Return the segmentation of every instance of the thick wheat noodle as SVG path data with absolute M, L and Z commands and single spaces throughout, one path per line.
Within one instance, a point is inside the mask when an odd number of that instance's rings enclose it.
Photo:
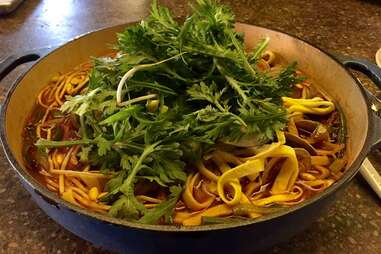
M 93 201 L 88 200 L 84 198 L 80 195 L 75 192 L 73 192 L 73 195 L 75 199 L 83 205 L 90 208 L 94 208 L 100 210 L 106 210 L 110 209 L 111 206 L 101 204 L 93 202 Z
M 56 159 L 57 157 L 56 155 L 58 151 L 58 149 L 54 149 L 53 154 L 52 152 L 51 158 L 53 165 L 54 166 L 50 169 L 53 170 L 55 168 L 59 168 L 59 165 Z
M 65 170 L 70 157 L 73 150 L 73 147 L 71 147 L 65 156 L 63 161 L 60 167 L 60 170 L 64 171 Z M 59 177 L 59 189 L 61 195 L 65 190 L 65 178 L 64 174 L 60 174 Z M 52 171 L 53 173 L 53 170 Z
M 69 177 L 69 178 L 75 186 L 81 189 L 82 191 L 87 192 L 89 191 L 88 188 L 85 187 L 77 178 L 73 177 Z
M 329 178 L 330 173 L 329 169 L 323 166 L 317 165 L 314 166 L 314 167 L 318 172 L 318 178 L 323 179 L 327 178 L 328 176 Z
M 46 132 L 47 132 L 46 138 L 47 140 L 51 140 L 51 128 L 50 128 L 49 129 L 48 128 Z
M 46 182 L 53 186 L 57 188 L 59 187 L 58 183 L 57 183 L 49 178 L 44 179 L 46 180 Z
M 53 177 L 53 175 L 52 175 L 44 169 L 42 169 L 38 172 L 41 174 L 47 177 Z
M 90 172 L 82 171 L 64 170 L 60 170 L 54 169 L 50 171 L 52 172 L 52 173 L 60 175 L 75 176 L 81 176 L 98 178 L 103 179 L 108 179 L 112 177 L 111 175 L 105 175 L 101 173 L 97 172 L 89 171 Z
M 67 92 L 71 95 L 75 94 L 85 85 L 88 80 L 88 78 L 84 71 L 76 71 L 78 72 L 73 72 L 66 77 L 65 87 Z M 74 84 L 70 82 L 75 78 L 79 79 L 79 83 L 76 84 L 76 88 L 74 88 L 73 87 L 68 85 L 72 85 Z M 60 95 L 60 97 L 64 96 L 65 90 L 63 90 Z M 81 79 L 84 77 L 84 80 Z M 73 89 L 67 89 L 70 88 L 71 88 Z
M 47 105 L 43 102 L 42 97 L 44 97 L 43 95 L 48 91 L 52 89 L 50 88 L 52 87 L 48 86 L 46 87 L 39 93 L 37 98 L 39 105 L 45 108 L 47 108 L 50 106 L 48 105 Z
M 62 82 L 62 85 L 58 86 L 61 88 L 59 94 L 58 92 L 59 99 L 64 98 L 65 93 L 68 92 L 68 87 L 70 84 L 70 78 L 72 74 L 73 73 L 68 73 L 70 74 L 66 74 L 64 79 L 60 82 Z
M 103 192 L 99 194 L 97 198 L 98 198 L 98 200 L 104 197 L 109 193 L 107 192 Z
M 52 184 L 47 183 L 46 185 L 48 189 L 54 192 L 57 192 L 58 191 L 58 187 L 57 189 L 56 187 L 51 185 Z
M 57 88 L 55 85 L 52 85 L 51 89 L 48 90 L 47 101 L 50 102 L 50 106 L 52 103 L 56 103 L 54 95 Z
M 246 186 L 246 188 L 245 195 L 249 197 L 253 194 L 254 191 L 260 187 L 262 183 L 260 182 L 262 181 L 255 182 L 257 181 L 253 181 L 249 183 Z
M 65 87 L 65 79 L 63 79 L 58 86 L 55 91 L 55 99 L 58 104 L 58 105 L 62 105 L 64 103 L 61 100 L 61 95 L 60 97 L 61 91 L 63 91 Z
M 46 111 L 41 121 L 41 125 L 43 125 L 48 117 L 49 114 L 52 109 L 53 106 L 51 105 L 54 105 L 55 102 L 52 103 L 52 104 L 48 106 Z
M 84 198 L 88 200 L 90 200 L 89 195 L 85 192 L 79 188 L 74 186 L 69 187 L 74 191 L 75 191 Z
M 39 125 L 37 125 L 36 130 L 36 136 L 39 138 L 41 138 L 41 126 Z

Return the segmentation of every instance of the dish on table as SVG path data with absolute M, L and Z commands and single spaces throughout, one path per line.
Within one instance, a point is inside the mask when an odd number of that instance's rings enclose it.
M 119 34 L 115 52 L 80 65 L 73 70 L 53 77 L 37 96 L 37 105 L 25 128 L 25 157 L 30 169 L 38 174 L 44 185 L 65 200 L 78 206 L 119 218 L 145 223 L 196 225 L 260 217 L 302 202 L 332 185 L 342 174 L 346 165 L 344 127 L 343 120 L 334 102 L 327 98 L 308 77 L 298 70 L 297 63 L 286 63 L 282 58 L 282 53 L 266 50 L 270 38 L 263 38 L 252 51 L 244 51 L 244 35 L 234 31 L 234 16 L 228 8 L 209 1 L 200 1 L 189 18 L 181 25 L 175 22 L 166 9 L 154 3 L 149 17 Z
M 258 43 L 267 37 L 271 38 L 267 49 L 276 54 L 276 62 L 286 65 L 297 61 L 297 67 L 307 79 L 311 86 L 321 93 L 324 99 L 333 102 L 345 125 L 345 152 L 346 168 L 343 173 L 331 186 L 301 202 L 283 209 L 276 207 L 275 211 L 250 220 L 245 216 L 236 216 L 231 219 L 215 217 L 212 221 L 209 216 L 204 216 L 201 222 L 208 225 L 192 226 L 172 225 L 161 221 L 157 224 L 143 224 L 138 218 L 126 219 L 113 217 L 106 213 L 95 211 L 78 206 L 64 200 L 58 194 L 47 189 L 41 180 L 41 175 L 27 168 L 23 151 L 25 123 L 36 106 L 36 99 L 40 93 L 57 73 L 67 73 L 89 60 L 91 56 L 100 57 L 114 53 L 109 45 L 115 45 L 115 34 L 124 32 L 126 25 L 115 26 L 86 34 L 71 41 L 43 56 L 38 51 L 10 58 L 0 65 L 0 79 L 15 65 L 23 61 L 32 60 L 42 56 L 27 72 L 13 83 L 3 103 L 1 113 L 1 139 L 6 154 L 11 164 L 20 177 L 21 182 L 39 206 L 54 220 L 72 232 L 98 246 L 123 253 L 178 253 L 179 247 L 183 253 L 203 253 L 210 250 L 221 253 L 253 253 L 285 240 L 306 228 L 322 214 L 334 201 L 336 196 L 357 173 L 362 161 L 371 148 L 379 144 L 378 130 L 379 120 L 371 108 L 372 99 L 344 67 L 350 66 L 372 74 L 372 77 L 380 77 L 371 64 L 353 59 L 343 59 L 345 66 L 323 51 L 302 40 L 281 32 L 248 24 L 236 23 L 235 30 L 245 35 L 244 43 L 246 52 L 252 52 Z M 240 145 L 245 141 L 254 139 L 238 139 Z M 203 44 L 201 49 L 205 49 L 208 44 Z M 201 107 L 201 101 L 194 103 Z M 278 142 L 274 136 L 273 144 Z M 230 140 L 223 140 L 224 145 Z M 375 78 L 375 84 L 380 85 Z M 145 104 L 139 103 L 145 109 Z

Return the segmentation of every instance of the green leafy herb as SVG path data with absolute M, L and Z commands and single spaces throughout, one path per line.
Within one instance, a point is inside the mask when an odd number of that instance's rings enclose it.
M 154 208 L 151 209 L 146 212 L 143 217 L 142 217 L 138 220 L 140 223 L 149 224 L 153 224 L 157 223 L 160 218 L 164 217 L 167 223 L 171 223 L 171 216 L 177 202 L 180 196 L 182 189 L 182 188 L 177 186 L 173 186 L 169 189 L 171 193 L 166 201 L 164 201 Z
M 269 74 L 258 70 L 257 65 L 268 43 L 268 38 L 262 40 L 253 52 L 244 52 L 244 36 L 234 30 L 235 19 L 232 11 L 214 0 L 199 0 L 192 6 L 193 14 L 187 18 L 183 24 L 176 21 L 166 7 L 159 6 L 155 0 L 152 4 L 151 15 L 138 24 L 127 27 L 125 31 L 118 34 L 118 41 L 115 47 L 118 51 L 115 57 L 102 57 L 94 59 L 87 89 L 84 93 L 68 98 L 61 108 L 62 113 L 75 115 L 80 125 L 77 140 L 57 140 L 53 141 L 41 139 L 36 142 L 36 147 L 51 148 L 81 145 L 80 160 L 104 172 L 114 171 L 114 176 L 105 186 L 109 194 L 101 200 L 112 206 L 109 212 L 112 216 L 138 221 L 142 223 L 155 223 L 163 217 L 169 219 L 186 179 L 185 165 L 199 160 L 204 152 L 218 142 L 233 141 L 250 136 L 263 143 L 273 138 L 275 131 L 282 129 L 287 121 L 286 112 L 282 105 L 280 98 L 290 93 L 293 86 L 301 80 L 295 76 L 295 64 L 288 66 L 278 74 Z M 145 181 L 154 182 L 171 193 L 168 198 L 155 208 L 149 210 L 135 198 L 135 184 Z

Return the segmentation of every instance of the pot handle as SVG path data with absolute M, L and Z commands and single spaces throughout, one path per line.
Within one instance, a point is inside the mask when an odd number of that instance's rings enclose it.
M 345 67 L 362 72 L 364 74 L 370 78 L 374 83 L 377 87 L 381 89 L 381 69 L 375 64 L 365 59 L 355 58 L 357 59 L 346 56 L 340 55 L 336 55 L 338 60 L 340 60 Z
M 337 54 L 333 54 L 345 67 L 362 72 L 364 74 L 371 79 L 376 86 L 381 90 L 381 69 L 375 64 L 367 60 L 354 58 L 347 56 Z M 363 87 L 371 104 L 371 108 L 374 112 L 373 116 L 374 128 L 372 149 L 377 149 L 381 148 L 381 101 L 373 94 L 367 89 Z
M 381 69 L 377 65 L 370 62 L 364 59 L 355 59 L 347 56 L 339 55 L 335 54 L 336 57 L 345 67 L 359 71 L 368 76 L 379 89 L 381 89 Z M 371 108 L 374 112 L 373 117 L 374 128 L 373 139 L 373 143 L 371 149 L 379 149 L 381 146 L 381 101 L 367 89 L 364 86 L 364 89 L 371 104 Z M 361 166 L 360 171 L 361 174 L 379 197 L 381 198 L 381 176 L 369 160 L 370 159 L 366 158 L 365 159 Z
M 0 61 L 0 81 L 19 65 L 23 64 L 28 62 L 35 61 L 44 56 L 54 49 L 55 47 L 51 46 L 50 47 L 46 47 L 32 50 L 12 55 L 8 56 L 4 60 Z

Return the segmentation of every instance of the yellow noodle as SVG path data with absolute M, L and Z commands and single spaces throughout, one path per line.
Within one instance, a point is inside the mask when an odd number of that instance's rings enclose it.
M 318 156 L 311 156 L 311 168 L 307 168 L 300 172 L 295 151 L 292 147 L 285 145 L 286 141 L 283 132 L 276 132 L 278 141 L 258 147 L 250 147 L 242 149 L 232 149 L 228 146 L 222 145 L 196 164 L 197 169 L 196 173 L 188 175 L 182 197 L 177 204 L 174 214 L 174 223 L 188 225 L 200 225 L 203 217 L 227 216 L 232 215 L 234 206 L 241 204 L 253 204 L 259 206 L 270 206 L 274 204 L 287 205 L 294 205 L 304 201 L 313 192 L 319 192 L 330 186 L 338 176 L 332 175 L 328 168 L 337 154 L 345 146 L 325 141 L 316 145 Z M 81 165 L 77 158 L 77 153 L 81 146 L 74 146 L 64 153 L 59 149 L 53 149 L 48 155 L 49 170 L 41 169 L 40 174 L 44 176 L 46 185 L 49 190 L 59 193 L 63 199 L 81 207 L 104 213 L 109 210 L 110 206 L 96 202 L 109 193 L 103 191 L 106 180 L 112 178 L 112 175 L 105 175 L 97 171 L 90 171 L 90 165 L 85 165 L 82 170 L 67 170 L 68 165 Z M 51 140 L 56 126 L 62 123 L 62 118 L 55 117 L 52 112 L 64 103 L 67 95 L 73 96 L 84 92 L 89 81 L 90 63 L 85 63 L 71 71 L 53 78 L 48 85 L 41 90 L 37 98 L 38 104 L 44 108 L 44 114 L 40 122 L 36 124 L 36 137 Z M 309 98 L 312 94 L 309 83 L 303 82 L 296 85 L 298 98 L 282 97 L 283 104 L 287 110 L 288 116 L 287 130 L 293 134 L 299 136 L 299 131 L 294 120 L 302 118 L 304 114 L 327 115 L 335 110 L 335 105 L 331 102 L 319 97 Z M 258 68 L 266 69 L 268 74 L 281 71 L 280 65 L 275 63 L 276 57 L 273 51 L 266 51 L 258 63 Z M 153 208 L 163 201 L 160 199 L 144 195 L 135 196 L 147 208 Z M 207 197 L 206 201 L 200 202 L 195 198 L 195 193 Z M 263 215 L 259 213 L 249 213 L 247 217 L 256 218 Z
M 215 182 L 218 180 L 218 176 L 216 175 L 205 167 L 205 166 L 201 161 L 197 163 L 197 166 L 198 170 L 203 176 L 212 181 L 216 181 Z
M 82 190 L 82 191 L 86 192 L 90 191 L 79 181 L 81 180 L 79 180 L 74 177 L 68 177 L 74 185 L 75 186 Z
M 57 82 L 58 84 L 58 86 L 55 91 L 55 99 L 58 104 L 58 105 L 62 105 L 63 103 L 60 98 L 60 94 L 63 89 L 65 85 L 65 76 L 63 76 L 60 81 L 61 82 Z
M 264 183 L 267 183 L 269 175 L 274 166 L 284 158 L 278 157 L 273 157 L 275 158 L 271 158 L 265 165 L 265 169 L 262 176 L 262 181 L 263 179 Z
M 230 170 L 225 172 L 220 178 L 219 176 L 217 188 L 219 196 L 226 204 L 231 205 L 235 205 L 239 203 L 241 199 L 242 193 L 240 184 L 234 184 L 233 180 L 234 181 L 243 177 L 250 175 L 256 174 L 264 170 L 264 159 L 257 159 L 253 160 L 250 160 Z M 234 192 L 233 197 L 229 200 L 225 195 L 225 185 L 229 183 L 232 186 L 234 186 Z
M 319 171 L 320 174 L 317 175 L 318 178 L 323 179 L 327 178 L 330 174 L 330 170 L 323 166 L 317 165 L 315 165 L 314 168 Z
M 36 128 L 36 135 L 40 140 L 41 136 L 41 128 L 39 124 Z
M 212 159 L 213 161 L 217 166 L 221 173 L 223 173 L 231 169 L 231 167 L 220 157 L 218 155 L 217 151 L 213 153 Z
M 268 197 L 255 200 L 251 200 L 254 205 L 260 206 L 264 206 L 269 205 L 275 203 L 290 201 L 296 200 L 300 198 L 302 196 L 303 192 L 303 191 L 300 187 L 296 186 L 295 185 L 292 189 L 292 191 L 288 193 L 272 195 Z
M 71 186 L 70 188 L 77 193 L 82 196 L 82 197 L 87 199 L 90 200 L 90 198 L 88 194 L 79 188 L 77 187 Z
M 243 194 L 241 198 L 241 200 L 240 204 L 252 204 L 248 197 L 244 194 Z M 261 217 L 262 215 L 262 214 L 254 212 L 250 212 L 249 214 L 248 212 L 248 216 L 253 219 L 256 218 Z
M 316 180 L 316 178 L 313 174 L 305 172 L 304 172 L 300 174 L 300 178 L 304 180 L 310 181 L 312 180 Z
M 108 192 L 103 192 L 99 194 L 97 198 L 100 199 L 108 194 Z
M 38 95 L 37 100 L 40 106 L 44 107 L 45 108 L 49 108 L 49 105 L 47 105 L 43 102 L 42 98 L 45 93 L 50 90 L 51 90 L 51 87 L 50 86 L 46 86 Z
M 289 133 L 293 134 L 294 135 L 299 136 L 298 130 L 295 124 L 294 118 L 292 117 L 290 117 L 288 123 L 287 128 Z
M 318 192 L 322 191 L 330 186 L 334 183 L 334 180 L 332 179 L 316 179 L 318 180 L 308 181 L 300 181 L 300 185 L 301 183 L 302 185 L 310 190 Z
M 44 169 L 42 169 L 38 172 L 41 174 L 48 177 L 53 177 L 51 174 Z
M 270 50 L 267 50 L 267 52 L 266 50 L 262 56 L 262 59 L 268 63 L 269 65 L 273 64 L 276 58 L 276 56 L 274 52 Z
M 55 182 L 49 178 L 47 178 L 45 179 L 47 183 L 53 186 L 58 189 L 59 187 L 59 185 Z
M 81 176 L 97 178 L 104 179 L 108 179 L 112 177 L 111 175 L 105 175 L 101 173 L 90 171 L 82 171 L 64 170 L 59 170 L 53 169 L 51 172 L 55 174 L 71 176 Z
M 233 211 L 230 207 L 225 204 L 220 204 L 222 205 L 217 205 L 210 208 L 206 210 L 191 216 L 182 221 L 183 226 L 193 226 L 200 225 L 202 221 L 202 217 L 215 217 L 231 215 Z
M 73 148 L 70 148 L 67 154 L 66 154 L 64 159 L 61 165 L 60 170 L 63 171 L 66 169 L 67 163 L 69 159 L 70 155 L 71 157 L 71 153 L 73 150 Z M 65 178 L 64 174 L 60 174 L 59 177 L 59 189 L 61 195 L 65 190 Z M 54 174 L 53 170 L 52 171 Z
M 63 194 L 65 190 L 65 186 L 64 182 L 65 178 L 64 180 L 64 175 L 59 175 L 59 190 L 60 194 Z
M 59 168 L 60 166 L 56 159 L 57 158 L 57 154 L 58 150 L 56 149 L 54 149 L 53 153 L 51 159 L 52 157 L 53 167 L 54 168 Z
M 250 183 L 246 185 L 246 189 L 245 194 L 247 196 L 251 196 L 255 190 L 259 188 L 262 184 L 262 181 L 253 181 L 255 182 L 250 182 Z
M 304 86 L 302 89 L 302 94 L 301 98 L 303 99 L 307 99 L 309 98 L 310 90 L 309 88 Z
M 41 124 L 44 124 L 52 108 L 50 105 L 46 108 L 48 109 L 46 110 L 44 115 L 41 121 Z
M 47 188 L 52 191 L 55 192 L 59 191 L 58 190 L 56 187 L 49 184 L 46 184 Z
M 51 140 L 51 129 L 50 127 L 47 131 L 47 138 L 45 139 L 50 140 Z
M 326 166 L 331 164 L 331 161 L 329 157 L 324 155 L 322 156 L 311 156 L 311 164 L 315 166 L 318 165 L 322 166 Z
M 80 207 L 84 207 L 82 205 L 75 200 L 73 191 L 71 188 L 67 190 L 61 194 L 62 199 L 63 199 L 71 203 Z
M 289 146 L 283 145 L 278 150 L 271 154 L 272 157 L 285 157 L 287 158 L 284 162 L 273 184 L 271 191 L 274 194 L 279 194 L 290 190 L 295 182 L 299 172 L 298 162 L 296 156 L 295 152 L 293 148 Z
M 183 224 L 183 221 L 193 216 L 198 214 L 200 212 L 191 212 L 193 213 L 187 212 L 175 212 L 174 219 L 173 217 L 174 223 L 179 224 Z
M 84 198 L 78 194 L 74 192 L 73 191 L 73 195 L 76 200 L 83 205 L 88 207 L 91 208 L 102 210 L 108 210 L 112 207 L 110 206 L 98 203 L 96 203 L 92 201 L 88 200 Z
M 196 174 L 188 176 L 185 186 L 185 189 L 182 196 L 184 202 L 187 206 L 188 207 L 193 210 L 201 210 L 206 208 L 210 206 L 213 202 L 215 198 L 214 196 L 209 197 L 206 201 L 202 202 L 197 201 L 193 195 L 193 191 L 195 184 L 195 183 L 199 181 L 200 177 L 199 173 L 196 173 Z
M 282 97 L 283 103 L 284 105 L 287 109 L 288 114 L 293 115 L 298 114 L 309 113 L 307 114 L 325 115 L 330 113 L 334 111 L 335 107 L 334 103 L 325 100 L 319 97 L 315 97 L 311 99 L 296 99 L 288 97 Z
M 231 167 L 226 163 L 231 162 L 232 162 L 237 165 L 242 164 L 241 160 L 237 157 L 233 155 L 226 152 L 216 150 L 213 154 L 212 158 L 222 173 L 224 173 L 231 169 Z M 241 186 L 238 178 L 236 179 L 231 179 L 231 181 L 226 183 L 227 185 L 227 189 L 231 192 L 235 193 L 235 195 L 240 195 L 239 192 L 241 192 Z M 218 191 L 218 184 L 217 186 L 217 193 Z

